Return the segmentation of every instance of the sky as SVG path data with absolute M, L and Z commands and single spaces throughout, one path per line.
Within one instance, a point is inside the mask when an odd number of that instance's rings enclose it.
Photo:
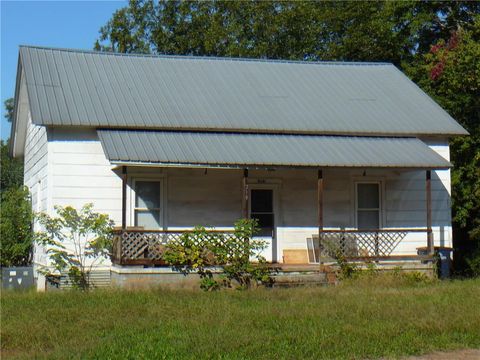
M 18 1 L 10 1 L 0 0 L 1 44 L 1 125 L 1 139 L 7 139 L 10 134 L 10 125 L 3 116 L 5 112 L 3 104 L 6 99 L 14 96 L 19 45 L 32 45 L 92 50 L 95 41 L 99 35 L 99 29 L 108 21 L 115 10 L 126 5 L 127 1 Z

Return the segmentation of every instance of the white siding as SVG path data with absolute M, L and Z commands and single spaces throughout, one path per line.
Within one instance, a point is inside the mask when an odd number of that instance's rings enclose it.
M 69 205 L 80 207 L 89 202 L 94 202 L 96 211 L 109 214 L 118 226 L 121 221 L 121 181 L 106 158 L 94 130 L 57 128 L 49 131 L 49 167 L 51 191 L 49 195 L 52 205 Z M 241 198 L 242 194 L 242 170 L 194 169 L 168 168 L 170 169 L 129 167 L 129 186 L 135 178 L 154 178 L 163 179 L 164 207 L 164 226 L 173 229 L 184 229 L 199 225 L 231 228 L 234 222 L 242 216 Z M 383 226 L 389 228 L 426 228 L 425 170 L 324 169 L 324 220 L 326 228 L 355 228 L 354 184 L 356 180 L 371 179 L 382 183 Z M 249 183 L 270 184 L 276 188 L 278 202 L 276 208 L 278 257 L 281 262 L 283 249 L 306 249 L 306 239 L 317 232 L 317 170 L 290 169 L 273 171 L 261 170 L 250 170 Z M 433 224 L 435 245 L 451 246 L 450 189 L 450 170 L 432 172 Z M 393 254 L 416 254 L 416 247 L 426 245 L 426 233 L 414 233 L 408 235 L 396 248 Z M 448 159 L 448 144 L 446 140 L 424 139 L 433 149 Z M 133 200 L 133 193 L 130 188 L 127 202 L 130 209 Z M 133 215 L 130 210 L 127 216 L 128 225 L 133 225 Z
M 48 172 L 49 192 L 48 197 L 50 204 L 46 210 L 50 215 L 56 215 L 54 209 L 55 205 L 66 206 L 72 206 L 78 209 L 88 203 L 94 203 L 94 211 L 107 214 L 118 224 L 121 219 L 121 182 L 119 177 L 112 171 L 112 167 L 104 154 L 95 130 L 75 129 L 48 128 L 48 164 L 41 165 Z M 97 266 L 103 267 L 111 265 L 109 260 L 96 261 Z M 45 258 L 38 262 L 43 265 L 49 265 Z
M 100 143 L 94 130 L 66 129 L 57 128 L 49 130 L 49 144 L 52 190 L 51 198 L 54 205 L 69 206 L 79 208 L 88 203 L 93 203 L 95 211 L 108 214 L 118 224 L 121 220 L 121 179 L 112 171 L 112 167 L 106 158 Z
M 24 154 L 24 183 L 29 189 L 31 196 L 33 212 L 44 212 L 48 211 L 49 204 L 48 163 L 48 148 L 47 131 L 45 127 L 33 124 L 30 117 L 27 126 Z M 35 245 L 34 250 L 34 264 L 45 264 L 47 260 L 43 247 Z M 36 222 L 33 227 L 35 231 L 40 230 Z

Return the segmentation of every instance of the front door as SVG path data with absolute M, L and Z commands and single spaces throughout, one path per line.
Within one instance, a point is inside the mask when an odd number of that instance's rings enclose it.
M 255 239 L 263 241 L 266 243 L 266 247 L 262 252 L 262 256 L 264 256 L 268 262 L 276 262 L 275 247 L 275 225 L 274 202 L 274 190 L 270 188 L 250 188 L 249 205 L 249 210 L 250 218 L 257 219 L 258 223 L 259 231 L 254 237 Z

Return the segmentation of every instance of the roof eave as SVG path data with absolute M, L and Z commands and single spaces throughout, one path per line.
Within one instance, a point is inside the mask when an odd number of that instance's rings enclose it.
M 121 166 L 144 167 L 161 167 L 184 168 L 203 168 L 226 169 L 289 169 L 316 169 L 320 168 L 341 169 L 386 169 L 409 170 L 448 170 L 454 166 L 449 162 L 443 166 L 420 165 L 418 166 L 398 166 L 394 165 L 374 166 L 365 164 L 353 165 L 310 165 L 294 164 L 290 165 L 268 164 L 256 164 L 212 163 L 189 163 L 167 162 L 128 161 L 120 160 L 111 160 L 110 163 L 116 167 Z

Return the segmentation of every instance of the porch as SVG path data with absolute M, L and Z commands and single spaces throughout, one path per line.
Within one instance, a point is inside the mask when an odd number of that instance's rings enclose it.
M 161 253 L 168 242 L 174 241 L 196 226 L 204 226 L 224 237 L 232 236 L 233 224 L 239 219 L 256 218 L 259 222 L 260 231 L 256 235 L 268 244 L 262 255 L 271 263 L 300 264 L 319 263 L 333 259 L 333 251 L 347 258 L 377 261 L 399 258 L 418 260 L 417 248 L 426 246 L 429 257 L 433 254 L 435 234 L 437 246 L 451 246 L 450 181 L 447 140 L 392 137 L 382 137 L 228 133 L 170 131 L 97 130 L 106 155 L 121 180 L 121 228 L 116 234 L 114 264 L 163 266 Z
M 116 171 L 122 176 L 122 226 L 115 229 L 112 263 L 121 266 L 143 266 L 154 267 L 167 265 L 162 257 L 166 244 L 178 241 L 185 234 L 191 233 L 194 226 L 212 226 L 208 233 L 218 239 L 233 240 L 240 245 L 245 239 L 236 239 L 232 223 L 239 218 L 260 218 L 260 232 L 257 236 L 267 240 L 268 246 L 264 254 L 269 262 L 287 265 L 312 265 L 332 262 L 339 254 L 350 261 L 403 262 L 432 260 L 434 237 L 434 224 L 439 225 L 438 215 L 432 219 L 432 170 L 340 169 L 314 170 L 310 169 L 228 169 L 162 168 L 123 166 Z M 401 227 L 393 227 L 395 220 L 408 211 L 400 212 L 399 208 L 411 209 L 415 205 L 415 221 L 406 219 Z M 376 191 L 367 198 L 374 198 L 374 208 L 359 208 L 359 196 L 367 195 L 372 188 Z M 154 195 L 163 198 L 151 201 L 144 197 L 149 192 L 140 187 L 158 184 L 161 188 Z M 158 215 L 159 224 L 151 227 L 141 219 L 147 210 Z M 440 181 L 436 178 L 434 187 L 435 193 L 435 203 L 439 204 L 439 197 L 449 195 L 438 189 Z M 438 245 L 446 243 L 448 234 L 437 226 Z M 374 228 L 367 227 L 373 221 L 362 219 L 363 214 L 374 215 L 373 223 L 381 226 Z M 425 247 L 429 249 L 427 256 L 417 256 L 417 247 Z M 403 199 L 391 198 L 391 194 L 398 192 L 400 182 Z M 149 209 L 138 206 L 140 201 L 153 204 Z M 253 199 L 260 194 L 260 200 Z

